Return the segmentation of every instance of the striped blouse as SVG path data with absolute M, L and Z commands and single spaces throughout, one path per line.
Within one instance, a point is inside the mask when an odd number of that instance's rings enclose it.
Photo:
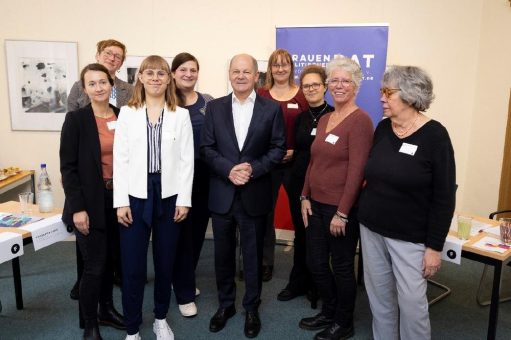
M 154 125 L 151 124 L 146 109 L 147 125 L 148 149 L 148 173 L 161 173 L 161 140 L 163 117 L 163 109 L 158 120 Z

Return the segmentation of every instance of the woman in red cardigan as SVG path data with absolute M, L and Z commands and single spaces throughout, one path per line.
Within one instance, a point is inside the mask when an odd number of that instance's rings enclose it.
M 309 268 L 323 303 L 322 310 L 318 315 L 300 320 L 300 327 L 309 330 L 325 329 L 317 334 L 313 339 L 345 339 L 354 334 L 353 319 L 356 291 L 356 281 L 354 271 L 354 258 L 359 236 L 359 226 L 357 221 L 355 204 L 361 188 L 364 168 L 372 142 L 373 132 L 372 122 L 368 114 L 357 106 L 355 102 L 362 78 L 362 73 L 359 65 L 350 59 L 342 57 L 333 59 L 327 66 L 327 85 L 334 102 L 335 110 L 325 115 L 320 119 L 316 132 L 316 137 L 311 147 L 311 157 L 307 171 L 301 198 L 303 220 L 306 227 L 307 260 Z

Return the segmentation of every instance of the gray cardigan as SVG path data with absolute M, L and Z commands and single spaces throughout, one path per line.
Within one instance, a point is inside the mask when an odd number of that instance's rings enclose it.
M 68 112 L 75 111 L 80 108 L 84 107 L 90 103 L 89 97 L 87 95 L 84 91 L 80 81 L 76 81 L 72 87 L 68 97 L 67 104 L 67 108 Z M 116 77 L 114 81 L 114 85 L 117 91 L 117 100 L 116 107 L 120 108 L 122 106 L 126 105 L 131 97 L 133 90 L 133 86 L 130 84 Z

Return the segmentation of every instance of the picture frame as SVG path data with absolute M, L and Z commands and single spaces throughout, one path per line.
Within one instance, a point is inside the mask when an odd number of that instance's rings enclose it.
M 138 72 L 139 67 L 141 63 L 147 56 L 141 56 L 127 55 L 125 60 L 118 72 L 117 77 L 122 80 L 134 85 L 136 81 L 136 76 Z M 167 61 L 170 67 L 172 63 L 173 57 L 162 57 Z
M 38 41 L 24 40 L 5 40 L 6 63 L 11 119 L 11 130 L 54 131 L 60 131 L 67 111 L 67 97 L 73 85 L 78 79 L 78 65 L 77 42 Z

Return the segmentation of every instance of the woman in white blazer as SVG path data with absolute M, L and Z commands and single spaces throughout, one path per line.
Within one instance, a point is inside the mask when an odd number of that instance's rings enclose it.
M 127 106 L 121 108 L 116 128 L 116 138 L 114 142 L 114 205 L 117 209 L 118 222 L 123 225 L 120 232 L 123 279 L 122 297 L 125 321 L 128 335 L 126 339 L 139 339 L 139 327 L 142 322 L 142 308 L 144 288 L 146 279 L 146 267 L 149 239 L 152 231 L 153 259 L 155 272 L 154 301 L 155 320 L 153 330 L 159 340 L 175 339 L 166 319 L 170 300 L 172 275 L 176 251 L 180 230 L 191 206 L 191 195 L 194 163 L 193 134 L 188 110 L 176 106 L 177 101 L 168 63 L 160 56 L 148 56 L 141 64 L 133 95 Z

